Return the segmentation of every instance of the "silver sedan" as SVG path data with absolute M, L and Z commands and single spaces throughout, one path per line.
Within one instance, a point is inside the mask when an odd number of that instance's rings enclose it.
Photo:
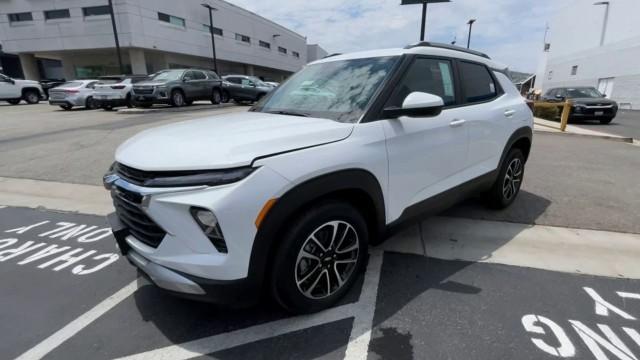
M 63 110 L 70 110 L 76 106 L 81 106 L 90 109 L 96 109 L 96 103 L 93 97 L 94 91 L 94 87 L 98 80 L 76 80 L 68 82 L 49 90 L 49 101 L 50 105 L 60 106 Z

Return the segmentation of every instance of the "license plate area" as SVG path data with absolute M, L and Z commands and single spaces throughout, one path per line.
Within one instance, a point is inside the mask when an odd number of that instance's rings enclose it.
M 604 111 L 595 111 L 594 114 L 595 116 L 599 116 L 604 115 Z

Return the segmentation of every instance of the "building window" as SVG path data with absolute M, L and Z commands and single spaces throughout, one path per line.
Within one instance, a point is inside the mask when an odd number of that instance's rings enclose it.
M 61 9 L 57 10 L 54 10 L 44 11 L 44 14 L 45 20 L 50 20 L 61 19 L 70 18 L 70 13 L 68 9 Z
M 577 75 L 578 67 L 578 65 L 573 65 L 571 71 L 571 75 L 573 76 Z
M 213 27 L 213 31 L 214 35 L 223 36 L 223 30 L 219 28 L 215 27 Z M 209 26 L 211 25 L 203 24 L 203 26 L 206 32 L 210 32 L 211 27 Z
M 271 49 L 271 47 L 270 43 L 263 41 L 259 41 L 259 46 L 267 49 Z
M 185 27 L 185 19 L 178 17 L 158 12 L 158 19 L 161 21 L 173 24 L 181 27 Z
M 106 15 L 110 15 L 110 10 L 109 6 L 94 6 L 92 7 L 86 7 L 82 8 L 84 17 L 97 16 Z
M 283 54 L 287 54 L 287 49 L 283 47 L 278 47 L 278 51 Z
M 30 12 L 24 12 L 22 13 L 16 13 L 8 14 L 9 20 L 11 22 L 16 22 L 33 21 L 32 13 Z
M 292 55 L 296 58 L 300 58 L 300 54 L 298 52 L 294 51 L 293 50 Z
M 548 80 L 551 80 L 553 77 L 553 71 L 549 71 L 548 74 Z
M 246 43 L 250 43 L 250 37 L 248 36 L 236 33 L 235 38 L 236 40 L 241 41 Z

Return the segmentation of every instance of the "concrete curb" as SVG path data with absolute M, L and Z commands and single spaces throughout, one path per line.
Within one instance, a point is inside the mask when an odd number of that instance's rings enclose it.
M 632 138 L 624 137 L 613 136 L 601 135 L 594 135 L 580 134 L 556 131 L 552 131 L 538 130 L 534 129 L 534 132 L 539 133 L 558 135 L 565 136 L 571 136 L 591 138 L 596 138 L 615 141 L 620 142 L 636 145 L 640 144 L 640 141 L 636 140 Z M 545 126 L 544 124 L 539 126 Z
M 172 107 L 166 106 L 168 107 L 148 108 L 149 109 L 142 108 L 120 109 L 117 112 L 118 115 L 134 115 L 154 113 L 171 113 L 175 112 L 176 113 L 196 111 L 200 111 L 220 109 L 228 108 L 237 106 L 236 104 L 230 103 L 215 105 L 211 104 L 197 104 L 190 106 L 186 106 L 178 108 Z

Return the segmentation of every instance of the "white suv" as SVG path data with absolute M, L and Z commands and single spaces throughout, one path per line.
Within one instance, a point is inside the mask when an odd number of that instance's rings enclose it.
M 23 100 L 30 104 L 37 104 L 41 99 L 45 97 L 44 92 L 41 86 L 37 81 L 13 79 L 4 75 L 0 74 L 0 101 L 6 101 L 13 105 L 17 105 Z
M 116 161 L 104 179 L 105 186 L 112 191 L 116 212 L 108 217 L 122 253 L 158 286 L 184 296 L 237 305 L 258 301 L 257 292 L 268 291 L 281 305 L 293 312 L 313 312 L 331 306 L 347 292 L 366 262 L 367 246 L 381 241 L 390 227 L 423 213 L 439 210 L 475 192 L 483 192 L 489 205 L 499 208 L 509 206 L 518 194 L 532 140 L 533 115 L 508 77 L 506 67 L 492 61 L 484 54 L 440 44 L 421 43 L 402 49 L 392 49 L 333 56 L 309 64 L 247 112 L 193 120 L 144 131 L 123 144 L 116 152 Z

